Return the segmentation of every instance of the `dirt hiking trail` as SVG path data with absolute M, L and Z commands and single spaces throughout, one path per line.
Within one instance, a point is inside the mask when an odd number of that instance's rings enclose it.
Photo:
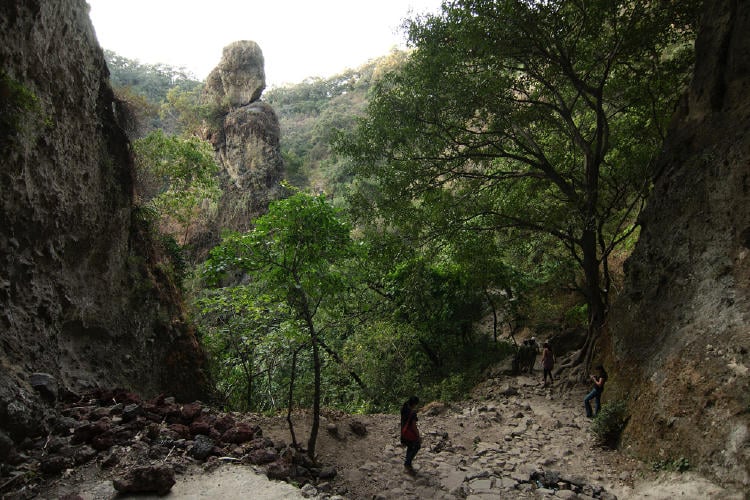
M 404 448 L 398 442 L 399 416 L 391 414 L 353 415 L 330 411 L 323 413 L 317 449 L 319 462 L 336 468 L 336 478 L 299 487 L 265 478 L 263 467 L 227 463 L 214 457 L 202 465 L 191 464 L 178 471 L 177 482 L 167 496 L 116 496 L 111 477 L 94 465 L 72 471 L 50 485 L 45 498 L 94 499 L 125 498 L 240 499 L 253 498 L 276 499 L 298 498 L 345 499 L 524 499 L 528 498 L 619 499 L 747 499 L 743 492 L 726 490 L 694 473 L 654 472 L 651 465 L 632 459 L 623 452 L 604 449 L 597 446 L 582 404 L 586 390 L 584 386 L 563 392 L 557 386 L 543 387 L 538 376 L 523 375 L 516 377 L 500 375 L 478 385 L 466 401 L 454 404 L 430 403 L 419 409 L 419 427 L 423 437 L 423 445 L 414 462 L 416 475 L 407 474 L 403 467 Z M 253 420 L 263 429 L 264 435 L 276 441 L 290 441 L 285 418 L 256 416 Z M 310 421 L 309 414 L 301 412 L 293 417 L 299 442 L 306 442 Z

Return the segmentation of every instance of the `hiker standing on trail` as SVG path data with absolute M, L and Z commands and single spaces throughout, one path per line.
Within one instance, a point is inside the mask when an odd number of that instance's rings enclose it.
M 416 473 L 412 465 L 412 461 L 415 456 L 421 447 L 421 437 L 416 424 L 417 420 L 416 407 L 419 402 L 418 397 L 412 395 L 404 404 L 401 409 L 401 443 L 407 447 L 404 465 L 406 472 L 412 475 Z
M 594 387 L 590 393 L 584 398 L 584 403 L 587 418 L 592 418 L 599 413 L 601 405 L 601 395 L 603 391 L 605 383 L 607 379 L 607 374 L 602 365 L 598 365 L 595 370 L 598 372 L 590 377 L 594 384 Z M 595 401 L 595 412 L 592 414 L 590 402 L 593 398 Z
M 555 382 L 552 375 L 552 371 L 554 364 L 554 355 L 550 347 L 548 342 L 544 342 L 543 346 L 542 357 L 541 361 L 543 369 L 543 383 L 546 388 L 547 384 L 547 377 L 549 374 L 550 382 L 551 383 Z

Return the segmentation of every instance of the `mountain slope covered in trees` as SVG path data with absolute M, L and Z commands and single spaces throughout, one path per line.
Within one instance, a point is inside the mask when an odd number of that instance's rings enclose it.
M 212 403 L 233 410 L 274 413 L 286 410 L 294 448 L 313 462 L 325 409 L 353 412 L 391 411 L 414 392 L 424 400 L 461 400 L 492 365 L 513 355 L 518 339 L 534 336 L 550 342 L 559 355 L 556 375 L 576 392 L 591 365 L 603 361 L 612 372 L 598 425 L 614 414 L 625 446 L 668 463 L 684 453 L 691 465 L 726 482 L 748 485 L 747 317 L 747 209 L 745 126 L 746 47 L 745 6 L 728 0 L 714 8 L 702 2 L 455 0 L 440 13 L 408 21 L 411 52 L 397 52 L 341 75 L 268 91 L 259 107 L 278 112 L 289 183 L 285 194 L 239 232 L 227 232 L 205 259 L 191 261 L 172 233 L 177 214 L 157 210 L 160 196 L 171 193 L 189 216 L 215 205 L 209 147 L 200 135 L 225 118 L 226 111 L 203 101 L 203 84 L 169 67 L 138 65 L 108 53 L 115 95 L 102 80 L 105 70 L 80 1 L 69 12 L 57 3 L 16 2 L 2 17 L 5 55 L 17 63 L 1 75 L 3 149 L 10 167 L 3 175 L 2 252 L 8 274 L 0 282 L 3 315 L 3 382 L 0 389 L 4 449 L 14 450 L 27 432 L 44 434 L 43 400 L 28 389 L 27 372 L 51 374 L 65 394 L 100 384 L 127 384 L 151 394 L 164 386 L 187 398 L 205 388 L 201 347 L 212 375 Z M 43 50 L 11 35 L 32 30 L 42 39 L 55 39 L 51 26 L 71 36 L 40 69 L 18 53 Z M 696 74 L 688 96 L 678 101 L 691 76 L 699 8 L 706 9 Z M 293 415 L 301 408 L 312 408 L 308 439 L 295 439 Z M 82 52 L 89 56 L 84 85 L 62 63 L 74 65 Z M 77 98 L 60 101 L 52 91 L 53 72 L 65 76 L 56 86 Z M 134 164 L 153 174 L 148 197 Z M 666 142 L 668 125 L 677 102 L 681 110 Z M 177 175 L 206 185 L 180 188 Z M 187 206 L 179 193 L 198 192 Z

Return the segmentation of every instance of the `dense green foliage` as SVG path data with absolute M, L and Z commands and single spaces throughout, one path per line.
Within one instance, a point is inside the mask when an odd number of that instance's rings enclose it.
M 285 199 L 272 203 L 267 214 L 257 219 L 252 232 L 225 238 L 221 245 L 213 249 L 205 271 L 215 283 L 218 278 L 224 278 L 229 270 L 248 273 L 255 293 L 239 296 L 235 294 L 229 296 L 242 299 L 233 303 L 250 311 L 266 308 L 283 313 L 277 318 L 289 335 L 289 356 L 294 358 L 300 349 L 309 350 L 312 358 L 313 379 L 313 423 L 308 445 L 308 452 L 313 460 L 320 416 L 322 384 L 322 366 L 321 351 L 337 331 L 332 323 L 340 309 L 341 301 L 346 299 L 348 283 L 345 260 L 353 256 L 354 248 L 349 226 L 339 218 L 335 210 L 326 203 L 324 198 L 297 193 Z M 252 374 L 256 368 L 250 362 L 257 336 L 250 336 L 246 343 L 241 365 L 246 374 Z M 290 386 L 294 384 L 296 374 L 293 370 L 290 374 Z M 277 315 L 261 315 L 264 321 Z M 252 384 L 252 379 L 248 377 L 247 384 Z M 231 293 L 238 287 L 230 287 Z
M 357 411 L 392 408 L 417 389 L 426 399 L 451 399 L 462 396 L 477 379 L 483 368 L 510 352 L 508 346 L 476 332 L 473 326 L 483 312 L 484 293 L 468 280 L 462 264 L 443 254 L 432 260 L 412 251 L 409 258 L 394 260 L 393 250 L 404 250 L 392 242 L 368 243 L 368 238 L 354 239 L 341 211 L 333 208 L 324 197 L 298 193 L 270 205 L 268 213 L 257 220 L 254 230 L 245 234 L 228 235 L 206 263 L 204 273 L 213 287 L 203 290 L 198 301 L 204 343 L 211 353 L 224 401 L 235 408 L 258 410 L 279 410 L 287 403 L 282 396 L 289 386 L 295 404 L 316 407 L 316 403 Z
M 314 454 L 318 414 L 325 405 L 352 411 L 391 410 L 415 392 L 424 400 L 463 398 L 485 368 L 512 353 L 514 336 L 525 330 L 538 335 L 591 328 L 579 361 L 584 361 L 606 314 L 614 282 L 612 273 L 638 237 L 637 217 L 650 188 L 651 169 L 673 106 L 690 69 L 694 0 L 684 2 L 459 0 L 446 4 L 441 14 L 417 18 L 408 23 L 412 52 L 397 52 L 342 75 L 269 90 L 262 96 L 277 112 L 282 130 L 281 145 L 289 182 L 300 190 L 271 205 L 249 233 L 227 235 L 202 266 L 204 281 L 191 288 L 195 315 L 223 404 L 234 409 L 272 412 L 295 406 L 313 407 L 316 422 L 307 449 Z M 143 197 L 167 216 L 173 234 L 186 235 L 198 211 L 212 199 L 215 170 L 201 160 L 188 169 L 177 158 L 200 157 L 211 152 L 183 139 L 153 133 L 135 144 L 137 153 L 147 160 L 150 181 L 141 183 Z M 144 97 L 133 83 L 130 100 L 149 112 L 165 130 L 198 135 L 222 114 L 201 104 L 202 87 L 173 74 L 168 86 L 156 67 L 153 81 L 137 80 L 150 94 Z
M 110 74 L 110 81 L 119 99 L 126 104 L 132 116 L 132 123 L 128 123 L 129 134 L 134 137 L 138 137 L 156 129 L 162 129 L 166 132 L 172 134 L 195 131 L 195 122 L 192 118 L 197 114 L 208 115 L 199 104 L 199 97 L 204 85 L 184 69 L 162 64 L 145 64 L 121 56 L 109 50 L 105 50 L 105 58 Z M 176 106 L 184 116 L 180 118 L 174 110 Z
M 194 137 L 167 136 L 160 130 L 156 130 L 144 138 L 135 141 L 133 145 L 136 163 L 136 181 L 137 192 L 142 202 L 152 206 L 160 217 L 165 230 L 184 243 L 189 240 L 190 231 L 201 215 L 214 210 L 221 193 L 216 176 L 218 169 L 213 157 L 213 151 L 208 143 Z
M 532 251 L 567 255 L 562 261 L 575 264 L 576 271 L 570 282 L 586 301 L 591 328 L 587 354 L 606 315 L 611 287 L 609 257 L 635 230 L 635 222 L 649 189 L 650 167 L 659 150 L 668 118 L 690 67 L 690 44 L 695 2 L 643 2 L 600 0 L 583 3 L 558 0 L 539 2 L 460 0 L 446 4 L 442 13 L 411 21 L 408 35 L 416 49 L 406 64 L 376 83 L 366 114 L 353 134 L 339 138 L 336 150 L 350 157 L 359 187 L 351 202 L 360 219 L 380 225 L 384 222 L 410 232 L 420 241 L 443 241 L 459 247 L 467 232 L 493 232 L 502 248 L 523 237 Z
M 330 146 L 333 132 L 338 129 L 348 130 L 354 126 L 355 119 L 364 113 L 370 87 L 383 73 L 400 65 L 406 58 L 406 53 L 395 51 L 389 55 L 370 62 L 354 70 L 349 70 L 327 79 L 318 78 L 306 80 L 299 84 L 270 89 L 265 92 L 263 98 L 272 105 L 278 116 L 282 134 L 281 144 L 287 179 L 293 185 L 299 188 L 309 188 L 317 192 L 325 192 L 338 197 L 352 179 L 345 172 L 345 161 L 333 155 Z
M 165 101 L 169 91 L 176 86 L 189 90 L 199 86 L 201 82 L 183 68 L 177 68 L 164 64 L 143 64 L 137 61 L 123 57 L 109 50 L 105 50 L 105 58 L 110 74 L 110 80 L 113 86 L 130 88 L 132 92 L 143 96 L 150 102 L 157 105 Z

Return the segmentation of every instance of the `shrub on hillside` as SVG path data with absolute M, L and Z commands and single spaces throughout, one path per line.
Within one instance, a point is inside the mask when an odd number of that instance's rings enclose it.
M 616 448 L 628 419 L 626 403 L 622 401 L 617 401 L 604 404 L 593 422 L 592 430 L 601 445 L 612 448 Z

